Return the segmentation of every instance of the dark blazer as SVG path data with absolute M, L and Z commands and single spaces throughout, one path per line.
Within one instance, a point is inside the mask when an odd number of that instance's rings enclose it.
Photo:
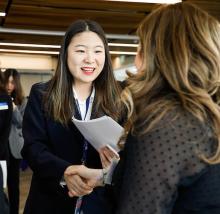
M 39 83 L 34 85 L 31 90 L 29 99 L 26 108 L 23 120 L 23 128 L 24 146 L 22 150 L 22 155 L 27 161 L 33 171 L 33 175 L 29 195 L 26 204 L 24 213 L 27 214 L 62 214 L 60 213 L 70 214 L 74 213 L 76 198 L 69 198 L 66 189 L 60 186 L 60 182 L 64 172 L 67 167 L 73 164 L 81 164 L 82 153 L 83 149 L 83 137 L 71 121 L 67 127 L 65 127 L 46 116 L 42 103 L 42 96 L 47 87 L 47 83 Z M 83 202 L 84 214 L 101 214 L 111 212 L 107 202 L 104 188 L 96 188 L 90 195 L 83 197 Z M 98 152 L 94 148 L 89 145 L 87 159 L 87 166 L 93 168 L 101 168 L 101 164 Z M 94 110 L 91 117 L 94 118 Z
M 4 93 L 0 93 L 0 104 L 4 104 L 6 108 L 4 109 L 0 109 L 0 160 L 8 160 L 8 154 L 9 156 L 8 149 L 8 140 L 11 126 L 12 114 L 12 102 L 10 96 Z

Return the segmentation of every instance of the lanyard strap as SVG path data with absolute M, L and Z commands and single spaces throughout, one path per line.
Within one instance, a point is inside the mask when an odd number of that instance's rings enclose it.
M 88 142 L 84 137 L 83 152 L 83 153 L 81 161 L 84 166 L 86 163 L 87 154 L 88 148 Z M 85 120 L 88 113 L 89 106 L 90 102 L 90 97 L 88 97 L 86 101 L 86 112 L 84 118 L 81 116 L 83 116 L 80 110 L 80 106 L 79 105 L 78 100 L 76 100 L 76 103 L 79 114 L 80 112 L 81 120 Z
M 82 120 L 86 120 L 88 111 L 89 108 L 89 106 L 91 109 L 92 105 L 91 108 L 90 106 L 90 95 L 86 100 L 86 112 L 84 118 L 83 117 L 82 113 L 80 109 L 79 101 L 77 99 L 75 100 L 78 112 L 79 112 L 81 119 Z
M 90 120 L 92 109 L 93 102 L 95 94 L 95 87 L 93 87 L 92 92 L 88 98 L 86 100 L 86 112 L 84 118 L 83 117 L 83 116 L 80 109 L 79 103 L 77 98 L 77 94 L 75 90 L 74 89 L 73 87 L 74 96 L 76 103 L 77 109 L 81 117 L 81 120 Z M 86 162 L 88 146 L 88 142 L 85 138 L 84 140 L 83 149 L 82 162 L 82 164 L 85 164 Z
M 94 86 L 91 95 L 87 98 L 86 103 L 86 112 L 84 118 L 81 112 L 79 104 L 77 97 L 77 95 L 74 89 L 73 88 L 74 96 L 76 103 L 77 109 L 80 115 L 82 121 L 83 120 L 90 120 L 92 110 L 92 106 L 95 94 L 95 89 Z M 83 165 L 87 164 L 86 163 L 88 147 L 88 142 L 84 137 L 83 152 L 82 158 L 81 160 Z M 81 197 L 78 197 L 75 208 L 74 214 L 78 214 L 82 213 L 81 210 L 81 208 L 83 196 L 79 196 Z

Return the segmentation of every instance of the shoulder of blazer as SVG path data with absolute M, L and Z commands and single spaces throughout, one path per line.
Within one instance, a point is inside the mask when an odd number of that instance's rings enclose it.
M 31 88 L 29 97 L 27 97 L 28 102 L 27 103 L 28 109 L 29 107 L 30 102 L 33 103 L 37 103 L 35 104 L 41 106 L 41 107 L 43 111 L 43 95 L 46 91 L 48 86 L 48 82 L 39 82 L 41 83 L 37 83 L 33 84 Z
M 49 82 L 38 82 L 40 83 L 36 83 L 32 85 L 30 93 L 30 96 L 38 97 L 38 99 L 40 99 L 42 101 L 43 94 L 46 92 L 49 85 Z M 29 97 L 26 98 L 29 99 Z
M 32 89 L 30 90 L 38 91 L 42 93 L 46 91 L 49 85 L 49 81 L 47 82 L 42 82 L 36 83 L 32 85 Z

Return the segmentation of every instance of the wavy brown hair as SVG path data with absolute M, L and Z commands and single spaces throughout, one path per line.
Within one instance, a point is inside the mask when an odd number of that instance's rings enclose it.
M 137 74 L 130 76 L 127 87 L 122 94 L 122 98 L 128 108 L 128 121 L 126 125 L 126 131 L 131 129 L 133 134 L 142 135 L 150 131 L 167 112 L 179 105 L 203 122 L 209 119 L 213 130 L 220 143 L 220 109 L 218 105 L 219 99 L 220 73 L 220 25 L 218 21 L 202 10 L 191 4 L 184 2 L 172 5 L 164 5 L 155 10 L 143 20 L 138 29 L 137 33 L 140 39 L 140 46 L 139 55 L 141 59 L 142 65 Z M 209 163 L 220 163 L 220 145 L 218 145 L 215 156 L 208 158 L 202 157 Z
M 44 98 L 44 102 L 48 115 L 54 119 L 54 120 L 58 121 L 64 125 L 67 125 L 74 113 L 74 109 L 73 96 L 72 86 L 74 79 L 72 75 L 69 70 L 67 62 L 67 50 L 70 43 L 73 37 L 78 34 L 87 31 L 91 31 L 97 34 L 103 42 L 105 50 L 105 61 L 103 69 L 99 76 L 95 79 L 93 83 L 95 87 L 96 91 L 95 103 L 94 107 L 96 112 L 102 111 L 116 120 L 120 120 L 122 109 L 122 103 L 120 97 L 121 90 L 120 86 L 116 81 L 114 77 L 108 45 L 107 40 L 105 34 L 103 30 L 99 24 L 93 21 L 89 20 L 77 20 L 71 25 L 64 36 L 59 57 L 58 65 L 54 76 L 49 83 L 48 89 L 45 94 Z

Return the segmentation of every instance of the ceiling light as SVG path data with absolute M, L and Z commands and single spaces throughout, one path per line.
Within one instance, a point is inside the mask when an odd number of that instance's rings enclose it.
M 115 55 L 136 55 L 137 53 L 136 52 L 132 52 L 118 51 L 110 51 L 110 54 Z
M 58 49 L 62 47 L 59 45 L 49 45 L 37 44 L 33 44 L 17 43 L 8 43 L 0 42 L 0 46 L 8 46 L 23 47 L 29 47 L 44 48 L 53 48 Z M 138 47 L 138 44 L 133 44 L 117 43 L 108 43 L 109 46 L 120 47 Z
M 6 15 L 6 13 L 4 12 L 0 12 L 0 16 L 3 17 L 7 16 Z
M 6 49 L 0 49 L 0 52 L 4 52 L 19 53 L 29 53 L 42 54 L 55 55 L 59 55 L 59 52 L 57 51 L 45 51 L 29 50 L 22 50 Z M 132 52 L 120 51 L 110 51 L 110 54 L 115 55 L 136 55 L 136 52 Z
M 17 43 L 0 43 L 1 46 L 10 46 L 25 47 L 32 47 L 47 48 L 59 48 L 62 46 L 58 45 L 49 45 L 35 44 L 31 44 Z
M 165 4 L 174 4 L 180 2 L 182 2 L 182 0 L 105 0 L 108 1 L 114 1 L 125 2 L 129 2 L 144 3 L 150 3 Z
M 7 49 L 0 49 L 0 52 L 5 52 L 20 53 L 29 53 L 42 54 L 55 55 L 59 55 L 59 52 L 57 51 L 36 51 L 32 50 L 34 51 L 30 50 L 21 50 Z
M 117 43 L 108 43 L 109 46 L 124 47 L 138 47 L 138 44 L 131 44 Z
M 0 33 L 4 33 L 21 34 L 39 35 L 60 36 L 64 36 L 65 34 L 65 32 L 63 31 L 56 31 L 38 30 L 24 29 L 20 29 L 10 28 L 0 27 Z M 106 34 L 107 39 L 112 39 L 129 40 L 138 40 L 138 37 L 134 35 L 115 34 Z

